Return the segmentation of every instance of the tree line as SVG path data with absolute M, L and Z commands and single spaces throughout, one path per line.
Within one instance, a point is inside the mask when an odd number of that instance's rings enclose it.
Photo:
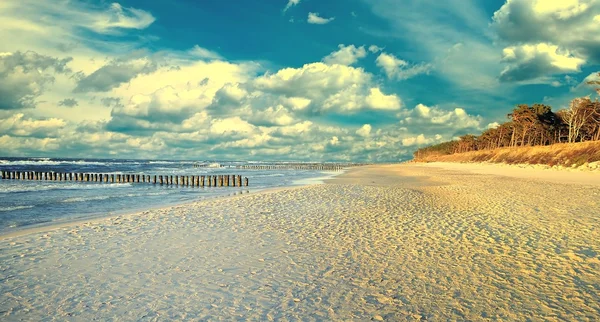
M 459 137 L 458 139 L 419 149 L 414 153 L 415 159 L 437 155 L 443 155 L 480 150 L 486 150 L 504 147 L 547 145 L 559 143 L 567 143 L 591 141 L 600 141 L 600 103 L 597 98 L 594 102 L 588 97 L 574 98 L 570 103 L 568 108 L 553 112 L 550 106 L 539 104 L 528 105 L 524 104 L 517 105 L 507 116 L 509 121 L 492 128 L 486 130 L 478 136 L 469 134 Z M 587 84 L 600 85 L 600 81 L 591 81 Z M 600 87 L 595 90 L 600 94 Z

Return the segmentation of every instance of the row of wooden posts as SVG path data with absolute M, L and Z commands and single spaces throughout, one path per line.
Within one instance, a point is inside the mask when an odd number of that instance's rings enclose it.
M 335 171 L 339 171 L 352 165 L 332 164 L 278 164 L 276 165 L 247 165 L 237 166 L 237 168 L 242 169 L 267 170 L 312 170 Z
M 90 173 L 72 173 L 50 172 L 22 171 L 1 171 L 2 179 L 11 180 L 32 180 L 55 181 L 103 182 L 106 183 L 148 183 L 164 185 L 174 185 L 198 187 L 235 187 L 248 186 L 249 182 L 247 177 L 242 178 L 242 175 L 215 175 L 201 176 L 195 175 L 189 176 L 167 175 L 151 175 L 129 174 L 112 174 Z

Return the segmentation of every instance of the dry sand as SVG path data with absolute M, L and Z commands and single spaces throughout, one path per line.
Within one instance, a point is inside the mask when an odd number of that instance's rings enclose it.
M 441 164 L 360 167 L 325 184 L 202 201 L 192 204 L 76 224 L 57 229 L 7 237 L 0 241 L 0 320 L 116 320 L 120 321 L 189 320 L 393 320 L 540 320 L 600 320 L 600 187 L 585 183 L 560 183 L 557 178 L 507 176 L 452 169 Z

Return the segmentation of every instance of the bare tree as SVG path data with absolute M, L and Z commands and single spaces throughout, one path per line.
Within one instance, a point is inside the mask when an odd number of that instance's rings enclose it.
M 594 109 L 589 107 L 593 104 L 587 96 L 582 98 L 576 98 L 572 100 L 570 104 L 569 109 L 566 110 L 564 115 L 565 117 L 564 121 L 568 127 L 569 131 L 568 138 L 568 143 L 576 142 L 578 138 L 580 138 L 582 129 L 586 124 L 592 120 L 595 113 Z

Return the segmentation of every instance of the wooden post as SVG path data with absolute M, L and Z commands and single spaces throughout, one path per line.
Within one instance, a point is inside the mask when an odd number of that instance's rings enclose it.
M 163 177 L 161 174 L 159 177 L 159 181 L 160 185 L 163 185 Z
M 217 176 L 215 176 L 217 175 L 213 176 L 213 186 L 216 187 L 217 185 Z
M 241 187 L 242 185 L 242 179 L 241 175 L 237 175 L 238 186 Z
M 224 182 L 223 175 L 219 175 L 218 178 L 218 186 L 221 187 L 223 186 L 223 180 Z
M 248 179 L 246 176 L 244 179 L 244 186 L 246 186 L 247 188 L 249 181 L 248 183 Z
M 200 176 L 200 186 L 203 187 L 205 186 L 205 176 Z
M 236 176 L 234 175 L 231 176 L 232 180 L 232 186 L 236 186 Z

